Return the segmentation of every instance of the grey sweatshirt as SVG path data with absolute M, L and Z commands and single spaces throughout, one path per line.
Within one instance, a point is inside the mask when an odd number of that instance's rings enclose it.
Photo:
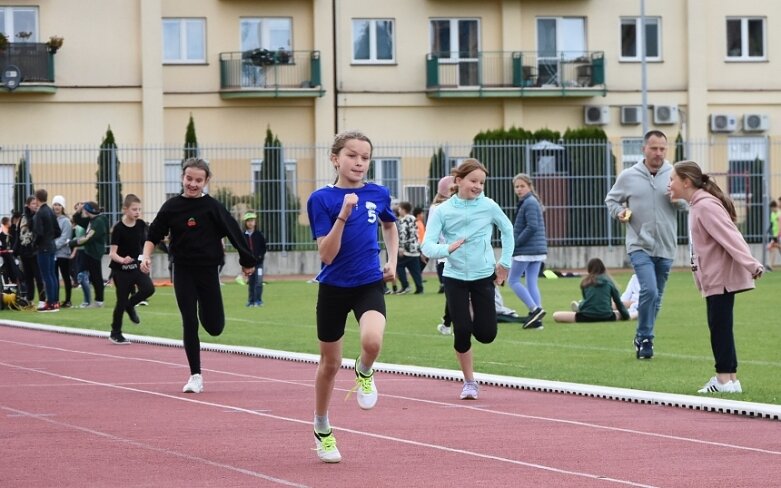
M 676 253 L 677 223 L 676 216 L 677 210 L 684 210 L 688 207 L 684 201 L 672 203 L 667 193 L 673 166 L 666 161 L 653 177 L 644 162 L 641 161 L 620 173 L 615 183 L 604 199 L 612 218 L 616 218 L 625 207 L 630 209 L 632 213 L 630 220 L 626 224 L 626 244 L 627 254 L 641 249 L 653 257 L 673 259 Z

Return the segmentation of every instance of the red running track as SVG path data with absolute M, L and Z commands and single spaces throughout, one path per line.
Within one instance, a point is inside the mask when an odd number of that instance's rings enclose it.
M 379 404 L 371 411 L 360 411 L 353 397 L 342 400 L 353 384 L 350 370 L 340 371 L 330 414 L 344 460 L 329 466 L 317 460 L 312 435 L 314 364 L 203 352 L 205 392 L 198 395 L 180 393 L 188 374 L 183 349 L 140 344 L 116 346 L 100 338 L 0 327 L 0 487 L 234 487 L 283 486 L 338 487 L 573 486 L 755 487 L 778 486 L 781 461 L 781 422 L 674 408 L 494 387 L 482 387 L 480 401 L 459 401 L 460 383 L 378 373 Z

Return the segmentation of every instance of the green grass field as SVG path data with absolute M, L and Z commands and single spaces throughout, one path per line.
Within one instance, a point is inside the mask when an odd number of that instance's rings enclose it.
M 497 340 L 491 345 L 474 344 L 476 372 L 685 394 L 694 394 L 714 373 L 705 315 L 705 302 L 696 290 L 690 272 L 681 270 L 671 274 L 656 329 L 655 358 L 650 361 L 636 361 L 632 341 L 636 321 L 596 324 L 556 324 L 551 317 L 553 310 L 568 310 L 570 301 L 579 297 L 579 278 L 540 279 L 547 316 L 544 330 L 524 330 L 517 324 L 501 324 Z M 222 336 L 214 338 L 202 331 L 201 341 L 318 354 L 315 327 L 315 309 L 317 285 L 300 280 L 275 280 L 270 276 L 264 291 L 265 307 L 245 308 L 247 287 L 229 281 L 222 289 L 226 308 L 226 329 Z M 781 405 L 781 384 L 777 380 L 781 367 L 781 328 L 779 324 L 777 302 L 781 288 L 781 273 L 770 272 L 758 281 L 757 290 L 736 296 L 735 325 L 740 378 L 745 393 L 724 398 Z M 426 275 L 426 292 L 422 295 L 386 296 L 389 320 L 380 362 L 458 369 L 452 349 L 452 338 L 439 335 L 434 327 L 440 322 L 444 297 L 436 293 L 438 286 L 435 275 Z M 181 339 L 180 321 L 171 287 L 159 287 L 149 307 L 138 307 L 143 324 L 136 326 L 125 317 L 124 328 L 127 333 Z M 0 318 L 109 331 L 114 297 L 114 288 L 107 288 L 105 309 L 68 309 L 56 314 L 2 311 Z M 344 351 L 346 358 L 359 353 L 357 325 L 351 316 L 348 322 Z M 508 287 L 503 287 L 504 303 L 524 315 L 528 312 Z M 612 273 L 621 289 L 627 281 L 631 272 L 624 271 Z M 81 290 L 74 290 L 74 303 L 81 302 Z

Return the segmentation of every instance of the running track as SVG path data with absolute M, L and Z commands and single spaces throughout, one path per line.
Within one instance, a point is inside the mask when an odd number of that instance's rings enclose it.
M 460 383 L 385 373 L 376 377 L 381 400 L 373 411 L 360 411 L 353 398 L 342 400 L 353 384 L 351 370 L 340 371 L 330 413 L 344 461 L 328 466 L 317 459 L 311 434 L 314 364 L 203 351 L 205 392 L 197 396 L 180 393 L 188 374 L 183 349 L 138 343 L 115 347 L 103 337 L 89 337 L 0 326 L 0 487 L 262 487 L 271 486 L 346 487 L 567 486 L 751 487 L 778 486 L 781 461 L 781 422 L 771 420 L 577 396 L 484 386 L 479 401 L 459 402 Z

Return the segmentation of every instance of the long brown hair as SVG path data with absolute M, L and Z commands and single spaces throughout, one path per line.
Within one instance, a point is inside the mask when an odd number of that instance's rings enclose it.
M 519 180 L 523 181 L 529 186 L 530 192 L 540 204 L 540 207 L 544 207 L 540 197 L 536 192 L 534 185 L 531 178 L 528 174 L 523 173 L 519 173 L 514 176 L 512 182 L 513 180 L 513 186 Z
M 475 170 L 482 170 L 487 176 L 489 173 L 487 169 L 479 160 L 473 158 L 469 158 L 464 160 L 456 167 L 452 170 L 451 175 L 455 178 L 459 178 L 463 179 L 470 173 Z
M 698 164 L 693 161 L 687 160 L 674 163 L 674 172 L 681 178 L 689 180 L 695 188 L 702 189 L 719 199 L 733 222 L 737 222 L 737 215 L 734 203 L 721 189 L 709 174 L 704 174 Z
M 588 261 L 587 266 L 587 276 L 581 281 L 580 286 L 583 289 L 596 284 L 597 278 L 598 276 L 607 274 L 606 268 L 602 260 L 598 258 L 593 258 Z

